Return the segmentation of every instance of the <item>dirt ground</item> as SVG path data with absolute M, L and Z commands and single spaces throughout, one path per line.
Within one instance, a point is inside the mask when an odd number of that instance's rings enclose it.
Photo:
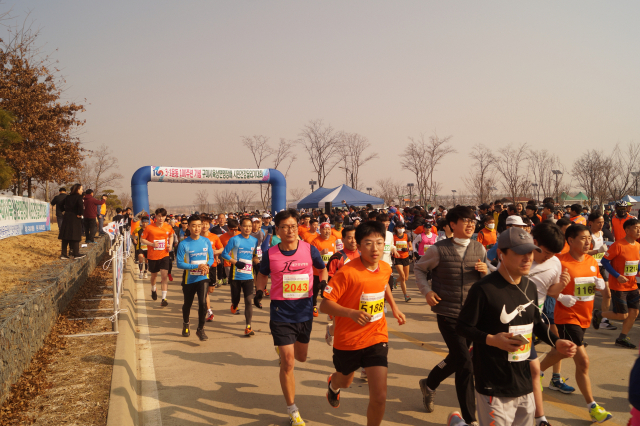
M 18 425 L 57 425 L 102 426 L 106 425 L 114 355 L 116 346 L 116 335 L 109 335 L 85 337 L 62 337 L 62 335 L 111 331 L 112 323 L 106 319 L 73 321 L 69 318 L 102 317 L 111 315 L 108 311 L 87 312 L 80 309 L 112 308 L 112 299 L 97 301 L 81 301 L 81 299 L 93 299 L 100 295 L 111 295 L 111 289 L 99 288 L 111 284 L 111 270 L 103 270 L 102 265 L 107 258 L 105 256 L 71 302 L 68 309 L 61 315 L 45 342 L 45 346 L 34 356 L 30 365 L 20 379 L 12 388 L 12 393 L 0 410 L 0 424 L 9 426 Z
M 58 240 L 58 227 L 54 220 L 51 226 L 51 231 L 12 237 L 0 240 L 0 276 L 3 278 L 0 281 L 0 292 L 7 291 L 15 286 L 19 282 L 27 278 L 41 268 L 56 262 L 60 262 L 59 258 L 60 254 L 60 240 Z

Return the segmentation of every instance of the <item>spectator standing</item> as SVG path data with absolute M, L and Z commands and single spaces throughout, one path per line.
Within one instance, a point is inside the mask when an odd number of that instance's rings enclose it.
M 97 206 L 104 204 L 106 202 L 103 200 L 98 200 L 93 197 L 93 190 L 89 189 L 85 192 L 84 203 L 84 219 L 85 239 L 87 243 L 95 243 L 94 239 L 95 237 L 97 225 L 96 219 L 97 217 Z
M 107 207 L 106 202 L 108 198 L 108 195 L 104 194 L 102 196 L 102 200 L 104 200 L 104 204 L 101 205 L 99 214 L 98 215 L 98 234 L 101 236 L 106 234 L 103 229 L 104 225 L 104 219 L 105 221 Z
M 61 211 L 65 213 L 59 232 L 59 239 L 62 240 L 61 249 L 61 259 L 69 259 L 68 254 L 68 247 L 70 247 L 74 258 L 79 259 L 85 256 L 79 254 L 79 246 L 82 236 L 82 216 L 84 211 L 84 207 L 81 184 L 76 184 L 72 186 L 69 196 L 65 197 L 64 202 L 61 207 Z
M 50 204 L 56 207 L 56 219 L 60 231 L 63 219 L 63 211 L 62 206 L 63 208 L 64 201 L 67 196 L 66 188 L 63 187 L 59 189 L 59 194 L 55 196 L 52 200 Z

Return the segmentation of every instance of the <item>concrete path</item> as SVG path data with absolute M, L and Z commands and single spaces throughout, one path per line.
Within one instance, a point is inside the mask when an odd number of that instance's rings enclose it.
M 150 343 L 145 345 L 141 359 L 152 359 L 151 371 L 143 374 L 143 387 L 153 394 L 142 395 L 143 399 L 157 396 L 161 421 L 150 411 L 146 424 L 191 426 L 200 425 L 289 425 L 288 418 L 278 379 L 279 365 L 268 326 L 269 298 L 263 300 L 264 310 L 254 309 L 253 326 L 256 336 L 244 338 L 244 306 L 241 315 L 230 315 L 230 286 L 219 287 L 211 297 L 216 320 L 205 325 L 209 340 L 201 343 L 195 334 L 197 315 L 195 304 L 191 314 L 192 333 L 190 338 L 181 337 L 182 318 L 181 314 L 182 294 L 179 281 L 170 282 L 168 298 L 169 306 L 162 308 L 159 301 L 151 301 L 149 280 L 136 280 L 140 294 L 145 296 Z M 424 413 L 418 382 L 446 355 L 447 349 L 438 331 L 434 315 L 415 287 L 412 277 L 409 294 L 414 299 L 408 303 L 398 302 L 409 322 L 400 328 L 392 317 L 389 321 L 390 327 L 388 397 L 384 425 L 441 425 L 446 423 L 447 414 L 457 408 L 453 377 L 447 380 L 438 388 L 435 413 Z M 357 378 L 351 388 L 342 390 L 341 406 L 335 410 L 326 401 L 326 377 L 333 371 L 332 350 L 324 340 L 326 316 L 321 314 L 314 322 L 308 362 L 296 364 L 296 403 L 308 425 L 365 425 L 368 400 L 367 383 Z M 586 336 L 591 363 L 591 377 L 596 400 L 615 415 L 606 425 L 625 426 L 629 418 L 627 401 L 628 375 L 638 352 L 613 346 L 613 341 L 619 331 L 598 331 L 590 329 Z M 545 412 L 552 425 L 586 425 L 590 422 L 584 399 L 578 392 L 568 396 L 545 388 Z M 576 387 L 573 361 L 564 361 L 563 376 L 569 378 L 569 384 Z M 629 336 L 634 343 L 640 341 L 640 333 L 636 326 Z M 549 350 L 545 343 L 537 346 L 539 354 Z M 174 267 L 174 277 L 180 277 L 182 272 Z M 157 394 L 152 384 L 155 375 Z

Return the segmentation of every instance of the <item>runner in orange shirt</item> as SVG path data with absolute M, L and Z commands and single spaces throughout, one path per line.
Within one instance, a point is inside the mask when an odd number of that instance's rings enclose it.
M 340 389 L 349 387 L 353 380 L 354 372 L 361 367 L 365 368 L 369 384 L 369 403 L 367 411 L 367 425 L 371 426 L 380 425 L 384 415 L 387 395 L 388 347 L 388 337 L 387 324 L 384 311 L 385 299 L 400 326 L 406 322 L 405 316 L 398 308 L 388 285 L 392 267 L 381 261 L 384 250 L 386 231 L 380 222 L 366 221 L 356 228 L 355 238 L 362 256 L 345 265 L 335 274 L 330 284 L 325 287 L 321 307 L 321 311 L 335 317 L 335 329 L 333 354 L 333 360 L 336 372 L 329 376 L 328 381 L 327 399 L 332 407 L 337 408 L 340 404 Z
M 309 220 L 309 226 L 304 234 L 301 235 L 302 239 L 306 242 L 310 244 L 319 235 L 317 231 L 318 229 L 318 220 L 314 218 Z
M 589 374 L 589 358 L 583 344 L 584 334 L 591 322 L 595 291 L 604 289 L 604 281 L 599 271 L 598 264 L 594 258 L 587 254 L 591 246 L 591 237 L 589 229 L 585 225 L 574 224 L 566 230 L 565 237 L 570 247 L 570 252 L 559 256 L 563 271 L 560 277 L 560 282 L 564 288 L 558 296 L 554 315 L 560 338 L 572 341 L 578 346 L 574 360 L 576 368 L 575 377 L 579 388 L 588 406 L 592 420 L 601 423 L 613 417 L 596 403 L 593 397 Z M 541 362 L 540 370 L 544 371 L 564 358 L 554 347 Z
M 148 255 L 147 253 L 152 291 L 152 299 L 157 301 L 156 279 L 159 271 L 161 275 L 162 301 L 160 306 L 167 306 L 168 273 L 171 265 L 171 261 L 169 257 L 170 246 L 172 247 L 174 235 L 173 229 L 165 220 L 167 213 L 164 208 L 158 208 L 155 212 L 155 217 L 154 222 L 147 226 L 140 237 L 141 243 L 148 246 Z
M 225 248 L 217 235 L 209 231 L 210 227 L 211 227 L 212 217 L 206 214 L 201 214 L 201 222 L 202 220 L 201 236 L 202 236 L 210 240 L 213 250 L 214 259 L 213 263 L 209 269 L 209 278 L 210 282 L 207 291 L 206 301 L 207 307 L 206 321 L 209 322 L 213 321 L 214 315 L 211 309 L 210 298 L 209 294 L 214 292 L 214 288 L 221 286 L 217 284 L 216 277 L 217 265 L 219 260 L 219 256 Z
M 486 215 L 483 220 L 483 229 L 481 229 L 477 236 L 477 241 L 485 247 L 486 251 L 493 247 L 497 240 L 497 237 L 495 227 L 495 221 L 494 217 L 490 215 Z
M 305 233 L 309 232 L 310 228 L 310 223 L 311 217 L 307 214 L 303 214 L 300 219 L 300 222 L 298 228 L 298 233 L 299 237 L 303 238 Z
M 572 222 L 568 219 L 563 217 L 556 222 L 556 225 L 560 227 L 560 228 L 563 233 L 564 234 L 568 228 L 568 227 L 572 225 Z M 568 253 L 570 250 L 569 244 L 567 243 L 565 238 L 565 245 L 563 249 L 560 253 L 559 253 L 555 255 L 559 257 L 561 255 Z
M 587 226 L 587 222 L 585 218 L 581 215 L 582 211 L 582 207 L 578 204 L 573 204 L 570 208 L 569 214 L 570 216 L 570 220 L 574 223 L 583 225 Z
M 311 245 L 317 248 L 321 255 L 323 262 L 327 265 L 332 255 L 337 252 L 335 243 L 336 239 L 331 232 L 331 225 L 327 222 L 323 222 L 320 227 L 320 233 L 317 237 L 310 241 Z M 319 275 L 321 271 L 315 268 L 313 270 L 314 274 L 313 295 L 313 313 L 314 317 L 318 317 L 317 300 L 318 295 L 323 289 L 321 288 Z M 313 228 L 313 218 L 312 220 L 312 230 Z M 309 236 L 311 233 L 311 229 L 308 234 Z
M 636 279 L 638 272 L 638 265 L 640 261 L 640 244 L 636 241 L 640 236 L 640 221 L 636 219 L 629 219 L 624 222 L 625 238 L 617 241 L 609 247 L 601 262 L 612 278 L 609 281 L 613 310 L 602 313 L 595 309 L 592 324 L 596 330 L 600 327 L 602 318 L 614 319 L 623 321 L 621 334 L 615 341 L 616 345 L 632 349 L 636 349 L 635 345 L 631 343 L 627 335 L 631 329 L 638 315 L 640 307 L 640 295 Z
M 612 231 L 614 235 L 615 241 L 621 240 L 626 237 L 626 233 L 623 226 L 626 221 L 633 218 L 627 211 L 627 203 L 621 200 L 616 202 L 615 207 L 616 214 L 611 219 L 611 225 Z
M 409 250 L 410 244 L 408 236 L 405 232 L 405 227 L 404 223 L 398 223 L 394 229 L 393 235 L 394 245 L 398 253 L 394 257 L 395 266 L 398 273 L 398 281 L 404 296 L 405 302 L 409 302 L 412 298 L 407 295 L 406 284 L 409 276 L 410 266 Z

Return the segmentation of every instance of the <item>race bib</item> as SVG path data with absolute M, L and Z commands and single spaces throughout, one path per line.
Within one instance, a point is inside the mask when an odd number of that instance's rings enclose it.
M 344 245 L 341 239 L 337 239 L 336 242 L 336 250 L 338 251 L 343 250 L 344 246 Z
M 249 263 L 246 263 L 244 267 L 241 269 L 240 269 L 236 267 L 236 270 L 243 273 L 250 274 L 252 273 L 252 268 L 253 266 L 251 262 L 249 260 Z
M 360 299 L 359 310 L 366 312 L 372 316 L 370 322 L 379 321 L 384 315 L 384 300 L 385 292 L 383 291 L 378 293 L 363 293 Z
M 593 301 L 595 294 L 595 277 L 578 277 L 574 279 L 574 295 L 579 301 L 584 302 Z
M 638 272 L 638 267 L 639 261 L 635 260 L 637 261 L 626 261 L 625 263 L 624 276 L 636 276 Z
M 308 297 L 309 289 L 309 276 L 305 274 L 294 274 L 288 275 L 284 274 L 283 277 L 283 297 L 286 299 L 299 299 Z
M 333 252 L 328 252 L 327 254 L 323 254 L 321 255 L 322 259 L 325 264 L 326 265 L 330 259 L 333 254 Z
M 513 335 L 521 334 L 530 342 L 521 346 L 514 352 L 508 352 L 508 360 L 511 362 L 520 362 L 528 359 L 530 355 L 531 349 L 532 336 L 533 328 L 533 323 L 527 325 L 509 326 L 509 333 L 513 333 Z
M 148 250 L 148 246 L 143 244 L 140 247 L 141 250 L 146 251 Z
M 592 257 L 597 260 L 598 265 L 601 265 L 601 261 L 603 258 L 605 254 L 606 253 L 595 253 Z
M 193 269 L 189 271 L 190 275 L 195 276 L 201 276 L 205 275 L 199 270 L 197 269 Z M 193 260 L 195 261 L 191 261 L 190 264 L 200 265 L 201 264 L 205 264 L 206 262 L 206 260 Z
M 395 242 L 396 248 L 400 250 L 401 249 L 406 249 L 407 247 L 407 241 L 401 240 L 399 240 Z
M 261 247 L 257 247 L 256 252 L 257 257 L 260 259 L 262 258 L 262 251 Z
M 154 240 L 154 242 L 156 245 L 153 249 L 157 251 L 161 250 L 165 250 L 166 248 L 166 240 L 162 239 L 164 240 Z
M 385 244 L 384 249 L 385 250 L 383 250 L 385 254 L 392 252 L 391 251 L 391 245 L 389 244 Z

